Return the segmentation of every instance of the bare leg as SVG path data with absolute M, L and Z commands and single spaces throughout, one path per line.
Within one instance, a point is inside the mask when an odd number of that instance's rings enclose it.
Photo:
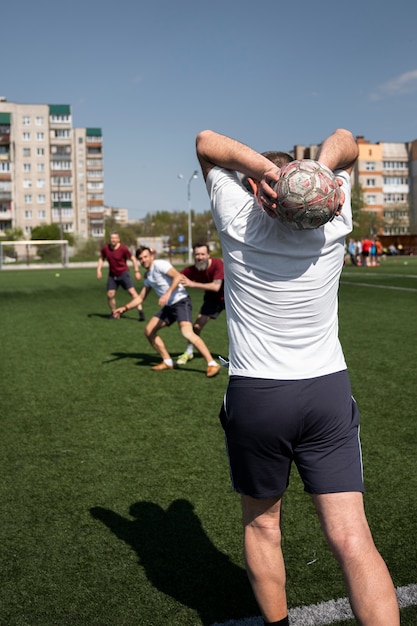
M 111 313 L 113 313 L 116 308 L 116 298 L 115 300 L 116 291 L 114 290 L 108 290 L 107 293 L 107 297 L 109 309 L 110 309 Z
M 194 346 L 202 355 L 208 363 L 213 362 L 214 360 L 210 352 L 202 338 L 200 337 L 193 331 L 191 322 L 179 322 L 180 329 L 182 334 L 186 340 Z
M 386 565 L 374 544 L 364 511 L 362 494 L 358 492 L 315 495 L 312 496 L 327 541 L 342 569 L 353 613 L 361 626 L 400 626 L 399 610 L 394 587 Z
M 196 335 L 200 336 L 201 332 L 204 327 L 208 322 L 210 319 L 210 317 L 203 315 L 199 313 L 193 325 L 193 330 Z M 193 349 L 194 347 L 192 343 L 188 342 L 186 349 L 187 353 L 191 354 L 193 353 Z
M 136 297 L 137 297 L 138 294 L 135 288 L 133 287 L 130 289 L 128 289 L 128 293 L 129 293 L 132 299 Z M 137 308 L 140 313 L 143 309 L 142 304 L 139 304 L 137 307 Z
M 152 346 L 161 357 L 164 360 L 171 358 L 169 352 L 168 352 L 162 339 L 157 334 L 160 329 L 166 326 L 166 325 L 162 320 L 155 316 L 153 316 L 149 321 L 146 326 L 144 332 L 145 336 Z
M 265 621 L 274 622 L 285 618 L 288 613 L 285 586 L 286 579 L 284 562 L 281 547 L 281 531 L 280 527 L 281 509 L 281 499 L 255 499 L 249 496 L 242 496 L 242 517 L 244 529 L 244 550 L 247 573 L 255 596 Z

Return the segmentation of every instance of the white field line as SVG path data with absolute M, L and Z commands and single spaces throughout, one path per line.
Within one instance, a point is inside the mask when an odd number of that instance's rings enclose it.
M 359 286 L 366 287 L 383 289 L 390 290 L 394 290 L 410 292 L 417 292 L 417 288 L 410 288 L 393 286 L 372 284 L 345 280 L 341 279 L 340 283 L 346 285 Z
M 307 606 L 293 608 L 289 610 L 289 619 L 291 626 L 324 626 L 333 624 L 334 622 L 353 619 L 353 615 L 347 598 L 332 600 L 318 604 Z M 411 584 L 407 586 L 397 588 L 396 592 L 400 608 L 404 608 L 417 605 L 417 584 Z M 211 626 L 263 626 L 263 621 L 261 617 L 252 617 L 241 620 L 232 620 L 221 624 L 219 623 L 212 624 Z

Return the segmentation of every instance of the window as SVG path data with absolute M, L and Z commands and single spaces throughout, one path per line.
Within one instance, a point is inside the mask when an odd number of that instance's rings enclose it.
M 407 169 L 408 171 L 408 163 L 405 161 L 384 161 L 383 164 L 383 168 L 386 169 Z
M 25 210 L 24 215 L 25 219 L 31 219 L 32 217 L 32 211 L 30 210 Z
M 73 232 L 73 224 L 71 223 L 64 223 L 63 226 L 63 230 L 66 232 Z
M 30 179 L 24 179 L 23 183 L 23 187 L 27 189 L 32 187 L 32 180 Z
M 69 138 L 70 136 L 70 130 L 68 129 L 58 129 L 54 131 L 54 134 L 56 138 Z
M 31 155 L 31 149 L 29 148 L 23 148 L 23 157 L 30 157 Z
M 32 203 L 32 195 L 30 194 L 26 194 L 24 197 L 24 202 L 27 203 Z
M 90 189 L 102 189 L 103 187 L 103 183 L 101 182 L 88 182 L 87 186 L 89 190 Z
M 38 163 L 37 166 L 37 171 L 40 172 L 44 172 L 45 170 L 45 164 L 43 163 Z
M 407 185 L 408 183 L 408 177 L 396 176 L 384 176 L 384 184 L 389 185 Z
M 72 162 L 70 161 L 52 161 L 51 164 L 51 169 L 54 170 L 71 170 L 72 168 Z
M 37 179 L 37 188 L 44 188 L 45 186 L 45 179 Z
M 0 172 L 10 172 L 11 170 L 11 163 L 7 162 L 0 162 Z
M 367 161 L 365 167 L 366 171 L 375 171 L 375 162 L 371 161 Z
M 53 191 L 52 196 L 53 201 L 72 201 L 72 193 L 70 192 L 54 192 Z
M 78 141 L 79 144 L 83 144 L 83 139 L 84 138 L 80 137 L 79 136 Z
M 370 178 L 366 179 L 366 187 L 374 187 L 376 186 L 374 178 Z
M 44 139 L 44 134 L 43 132 L 40 132 L 36 133 L 36 139 L 39 141 L 43 141 Z
M 45 152 L 45 149 L 43 148 L 37 148 L 37 152 L 36 150 L 37 156 L 44 156 Z
M 405 203 L 407 200 L 407 194 L 397 193 L 390 193 L 388 194 L 384 194 L 384 203 L 399 203 L 397 204 Z
M 26 172 L 30 172 L 31 170 L 31 164 L 29 163 L 24 163 L 23 166 L 23 171 Z
M 41 116 L 37 116 L 35 122 L 37 126 L 43 126 L 44 122 L 44 118 Z
M 43 194 L 39 194 L 37 197 L 37 203 L 40 204 L 44 204 L 46 201 L 46 196 Z M 41 212 L 45 213 L 45 211 L 43 211 Z M 37 213 L 39 214 L 41 211 Z M 42 216 L 43 217 L 45 217 L 45 215 Z
M 50 118 L 51 122 L 60 123 L 66 122 L 67 123 L 71 122 L 71 116 L 69 115 L 54 115 L 54 114 L 50 116 Z
M 376 200 L 376 196 L 374 195 L 366 195 L 366 204 L 371 205 L 373 205 L 377 203 Z
M 30 117 L 28 116 L 23 116 L 22 119 L 22 124 L 25 125 L 30 125 L 31 121 L 30 122 Z
M 25 226 L 24 229 L 25 235 L 30 235 L 32 230 L 31 226 Z
M 67 208 L 63 207 L 65 208 L 53 208 L 52 211 L 53 218 L 57 218 L 57 219 L 61 217 L 69 218 L 73 217 L 73 209 L 71 208 Z
M 63 185 L 65 186 L 72 185 L 72 178 L 68 176 L 62 176 L 58 177 L 54 176 L 52 178 L 52 184 L 55 185 Z
M 46 219 L 46 211 L 44 210 L 39 210 L 38 213 L 38 219 Z
M 90 178 L 102 178 L 103 176 L 103 171 L 101 170 L 88 170 L 87 172 L 87 176 Z
M 31 138 L 30 132 L 23 132 L 22 137 L 23 141 L 30 141 L 30 136 Z

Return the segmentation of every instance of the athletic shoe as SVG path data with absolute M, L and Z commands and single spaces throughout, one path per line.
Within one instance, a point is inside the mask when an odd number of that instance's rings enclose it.
M 190 354 L 186 352 L 184 353 L 178 357 L 177 362 L 176 360 L 177 365 L 185 365 L 186 363 L 194 358 L 194 354 L 192 353 Z
M 145 321 L 145 316 L 143 311 L 141 310 L 139 310 L 139 321 L 141 322 Z
M 174 367 L 173 365 L 168 365 L 163 361 L 156 365 L 151 367 L 152 370 L 155 371 L 171 370 L 175 368 Z
M 216 376 L 219 372 L 221 368 L 221 366 L 216 364 L 217 365 L 212 365 L 207 367 L 206 373 L 206 377 L 210 378 Z

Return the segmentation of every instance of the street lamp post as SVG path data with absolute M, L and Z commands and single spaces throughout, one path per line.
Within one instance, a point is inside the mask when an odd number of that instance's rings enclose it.
M 188 247 L 188 263 L 191 264 L 192 262 L 192 217 L 191 196 L 191 192 L 190 188 L 192 180 L 198 178 L 198 172 L 199 171 L 195 170 L 189 180 L 187 184 L 187 199 L 188 221 L 188 241 L 187 239 Z M 184 180 L 184 176 L 182 174 L 178 174 L 178 179 Z

